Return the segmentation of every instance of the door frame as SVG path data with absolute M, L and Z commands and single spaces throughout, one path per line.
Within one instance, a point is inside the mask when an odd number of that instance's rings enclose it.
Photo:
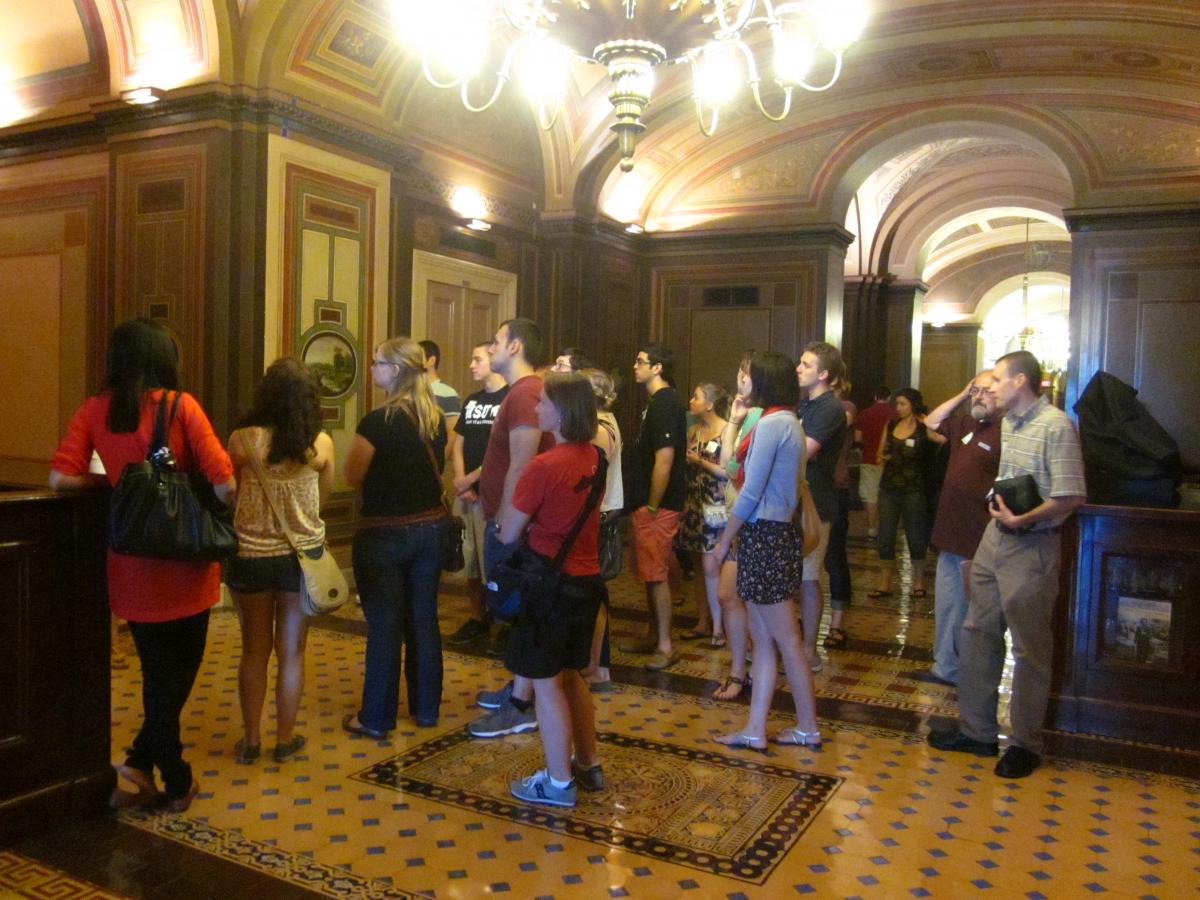
M 516 317 L 517 282 L 518 276 L 514 273 L 422 250 L 413 250 L 410 334 L 415 341 L 428 337 L 424 333 L 428 305 L 427 284 L 431 280 L 494 292 L 499 295 L 500 322 Z

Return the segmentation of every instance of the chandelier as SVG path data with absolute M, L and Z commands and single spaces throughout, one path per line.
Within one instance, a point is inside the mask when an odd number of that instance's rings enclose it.
M 795 88 L 817 92 L 829 89 L 840 76 L 844 50 L 856 40 L 866 22 L 866 0 L 661 0 L 639 4 L 636 0 L 392 0 L 397 35 L 420 57 L 425 79 L 439 88 L 458 89 L 463 105 L 478 113 L 494 105 L 508 80 L 517 80 L 533 104 L 540 128 L 552 129 L 563 104 L 573 63 L 602 66 L 607 74 L 622 171 L 632 171 L 636 141 L 646 127 L 641 118 L 652 98 L 658 67 L 684 65 L 691 69 L 694 101 L 701 131 L 710 137 L 717 129 L 721 107 L 733 100 L 741 87 L 747 86 L 760 113 L 772 121 L 781 121 L 790 113 Z M 760 69 L 752 45 L 769 42 L 772 50 L 771 71 L 774 97 L 764 102 Z M 807 79 L 815 69 L 823 76 L 815 84 Z

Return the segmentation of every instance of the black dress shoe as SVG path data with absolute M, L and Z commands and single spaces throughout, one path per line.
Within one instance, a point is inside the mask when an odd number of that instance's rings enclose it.
M 928 743 L 935 748 L 944 751 L 973 753 L 978 756 L 998 756 L 998 743 L 980 741 L 970 738 L 959 731 L 952 732 L 931 732 L 927 739 Z
M 929 669 L 924 669 L 911 672 L 903 673 L 901 677 L 911 680 L 950 687 L 957 687 L 956 682 L 950 681 L 937 676 Z
M 356 714 L 352 713 L 346 715 L 342 721 L 342 726 L 344 730 L 350 733 L 360 735 L 378 740 L 386 740 L 388 733 L 386 730 L 378 730 L 369 728 L 363 725 L 359 722 L 355 723 Z
M 1041 756 L 1020 746 L 1012 745 L 1007 748 L 997 764 L 994 771 L 997 776 L 1008 779 L 1024 778 L 1031 774 L 1041 763 Z

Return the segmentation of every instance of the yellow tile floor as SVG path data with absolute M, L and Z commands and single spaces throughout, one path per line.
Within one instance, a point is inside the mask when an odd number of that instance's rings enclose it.
M 477 743 L 464 734 L 477 690 L 501 686 L 507 677 L 500 663 L 479 654 L 447 651 L 443 713 L 437 728 L 401 727 L 388 742 L 348 736 L 339 729 L 342 715 L 357 709 L 365 644 L 355 607 L 345 610 L 339 627 L 311 630 L 305 698 L 298 729 L 309 737 L 307 752 L 288 764 L 236 765 L 232 748 L 239 735 L 236 671 L 240 640 L 236 618 L 226 611 L 214 614 L 205 663 L 185 715 L 184 741 L 203 790 L 186 816 L 121 814 L 127 823 L 326 895 L 473 897 L 494 893 L 523 897 L 779 897 L 795 893 L 842 897 L 1074 896 L 1183 897 L 1200 895 L 1200 784 L 1193 780 L 1067 759 L 1052 759 L 1028 779 L 1006 783 L 992 774 L 993 761 L 936 752 L 924 743 L 924 727 L 883 727 L 901 714 L 911 723 L 954 712 L 953 690 L 904 681 L 899 674 L 927 664 L 913 658 L 930 643 L 932 598 L 909 602 L 902 596 L 860 603 L 851 617 L 852 649 L 832 652 L 816 680 L 819 702 L 840 715 L 820 721 L 825 743 L 820 751 L 777 747 L 766 755 L 726 750 L 711 738 L 740 724 L 745 706 L 709 700 L 707 694 L 726 666 L 726 654 L 690 644 L 682 661 L 654 683 L 627 677 L 614 694 L 596 696 L 602 755 L 611 788 L 583 795 L 576 811 L 533 808 L 510 799 L 506 780 L 529 772 L 541 759 L 536 733 Z M 137 727 L 139 675 L 136 661 L 114 674 L 114 760 Z M 641 589 L 624 575 L 613 589 L 616 635 L 640 633 Z M 450 633 L 465 616 L 461 595 L 443 593 L 443 633 Z M 854 554 L 857 595 L 869 589 L 870 551 L 860 546 Z M 787 715 L 772 713 L 772 729 L 792 723 Z M 691 614 L 690 595 L 677 612 Z

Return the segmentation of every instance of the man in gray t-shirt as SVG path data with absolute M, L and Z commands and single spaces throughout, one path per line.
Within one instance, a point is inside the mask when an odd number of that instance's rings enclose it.
M 446 462 L 450 463 L 453 444 L 462 438 L 454 430 L 461 412 L 462 406 L 459 394 L 453 387 L 440 379 L 438 372 L 441 360 L 440 346 L 434 341 L 426 339 L 418 342 L 424 351 L 426 358 L 426 371 L 430 378 L 435 399 L 445 418 L 449 439 L 446 451 Z

